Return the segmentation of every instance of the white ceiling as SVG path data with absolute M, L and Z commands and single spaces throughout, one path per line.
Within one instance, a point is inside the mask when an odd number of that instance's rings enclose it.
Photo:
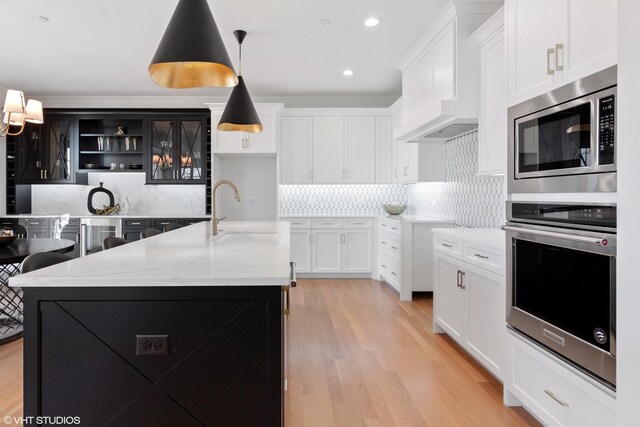
M 394 67 L 443 8 L 448 0 L 208 0 L 230 55 L 237 67 L 237 45 L 232 33 L 236 29 L 244 29 L 249 33 L 243 45 L 243 75 L 253 97 L 327 96 L 398 97 L 401 91 L 400 72 Z M 181 90 L 160 88 L 150 79 L 147 68 L 178 0 L 1 0 L 0 5 L 0 38 L 3 42 L 0 58 L 0 85 L 25 91 L 27 97 L 38 95 L 190 95 L 225 96 L 231 89 L 206 88 Z M 383 20 L 377 28 L 367 28 L 362 24 L 372 14 Z M 348 78 L 341 74 L 345 68 L 353 68 L 355 75 Z M 43 24 L 36 18 L 41 14 L 51 21 Z M 323 26 L 318 23 L 322 19 L 331 19 L 331 24 Z

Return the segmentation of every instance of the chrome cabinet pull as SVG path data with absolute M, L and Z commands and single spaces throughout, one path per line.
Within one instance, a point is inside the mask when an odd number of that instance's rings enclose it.
M 397 250 L 398 248 L 394 246 L 391 246 L 392 249 Z
M 568 407 L 570 406 L 568 402 L 562 400 L 554 394 L 551 390 L 547 389 L 545 389 L 544 392 L 563 407 Z
M 441 245 L 447 248 L 451 248 L 449 249 L 453 248 L 453 246 L 448 244 L 442 243 Z
M 466 289 L 466 286 L 464 286 L 464 282 L 463 284 L 465 274 L 467 274 L 463 271 L 460 271 L 460 288 L 462 289 Z
M 555 48 L 548 48 L 547 51 L 547 75 L 554 75 L 555 71 L 551 64 L 555 52 Z
M 131 225 L 141 225 L 141 222 L 132 222 Z
M 459 270 L 457 270 L 457 279 L 456 277 L 457 282 L 456 283 L 457 287 L 461 287 L 461 271 Z
M 564 48 L 562 43 L 559 43 L 555 45 L 555 70 L 558 71 L 563 71 L 564 67 L 563 68 L 564 60 L 563 56 L 564 54 Z
M 489 258 L 490 257 L 486 256 L 480 254 L 474 253 L 474 257 L 475 256 L 479 258 L 484 259 L 486 260 L 489 259 Z

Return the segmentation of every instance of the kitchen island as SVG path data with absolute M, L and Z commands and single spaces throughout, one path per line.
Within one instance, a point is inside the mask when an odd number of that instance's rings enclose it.
M 99 426 L 174 426 L 283 425 L 284 296 L 290 282 L 289 225 L 285 222 L 230 222 L 221 224 L 221 234 L 211 237 L 209 223 L 197 224 L 13 278 L 9 285 L 24 288 L 25 306 L 24 378 L 24 416 L 79 417 L 82 425 Z

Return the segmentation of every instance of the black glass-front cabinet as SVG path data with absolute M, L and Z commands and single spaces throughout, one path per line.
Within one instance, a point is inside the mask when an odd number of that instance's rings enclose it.
M 38 125 L 30 123 L 26 123 L 24 131 L 20 136 L 18 143 L 18 166 L 16 182 L 21 184 L 40 183 L 73 183 L 72 162 L 75 134 L 73 116 L 59 115 L 61 116 L 46 116 L 44 124 Z
M 173 116 L 154 116 L 148 118 L 149 134 L 149 150 L 147 158 L 147 184 L 169 183 L 178 184 L 200 184 L 206 182 L 206 118 L 202 116 L 179 117 Z

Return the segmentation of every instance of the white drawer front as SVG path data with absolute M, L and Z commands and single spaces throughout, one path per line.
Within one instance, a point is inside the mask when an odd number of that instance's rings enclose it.
M 546 354 L 510 334 L 509 350 L 511 354 L 511 373 L 510 386 L 523 403 L 547 424 L 553 426 L 606 426 L 615 425 L 615 399 L 577 375 Z
M 401 258 L 401 251 L 400 247 L 401 239 L 397 236 L 388 232 L 380 231 L 378 237 L 378 246 L 379 250 L 395 257 L 399 259 Z
M 289 219 L 290 224 L 290 228 L 311 228 L 311 219 Z
M 326 228 L 333 229 L 342 228 L 342 220 L 340 219 L 333 219 L 329 218 L 325 219 L 317 219 L 317 218 L 312 220 L 312 227 L 315 229 L 319 229 Z
M 450 239 L 436 235 L 434 239 L 434 249 L 438 251 L 454 257 L 460 259 L 462 252 L 462 241 L 455 239 Z
M 373 220 L 369 218 L 350 218 L 348 219 L 343 219 L 342 224 L 343 228 L 360 228 L 373 229 Z
M 389 284 L 399 291 L 400 287 L 400 262 L 392 256 L 382 253 L 380 256 L 380 273 Z
M 401 230 L 401 226 L 399 222 L 382 219 L 380 220 L 379 221 L 379 230 L 399 236 L 400 236 Z
M 492 248 L 483 247 L 472 243 L 464 242 L 464 260 L 469 263 L 496 273 L 504 277 L 504 265 L 505 257 L 503 252 Z

